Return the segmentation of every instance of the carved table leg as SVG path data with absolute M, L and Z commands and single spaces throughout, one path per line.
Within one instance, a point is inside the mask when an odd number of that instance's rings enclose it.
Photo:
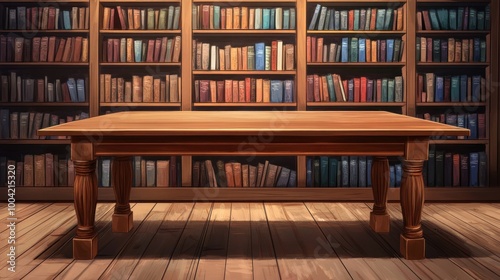
M 400 196 L 404 226 L 403 231 L 400 237 L 400 250 L 402 254 L 406 259 L 415 260 L 425 258 L 425 240 L 423 237 L 423 231 L 421 225 L 421 217 L 424 200 L 424 185 L 422 173 L 423 164 L 424 160 L 405 160 L 403 167 L 403 173 Z
M 129 232 L 133 227 L 133 213 L 130 209 L 129 201 L 132 183 L 132 164 L 131 157 L 114 157 L 112 165 L 112 180 L 116 201 L 114 212 L 112 219 L 112 232 Z
M 73 257 L 80 260 L 89 259 L 93 259 L 97 254 L 98 247 L 97 236 L 94 226 L 95 215 L 97 199 L 97 179 L 95 171 L 96 164 L 95 160 L 84 161 L 76 160 L 74 162 L 75 175 L 74 188 L 74 203 L 78 224 L 76 232 L 76 237 L 73 238 Z
M 386 210 L 387 198 L 387 194 L 390 182 L 389 169 L 389 165 L 387 157 L 374 157 L 371 173 L 372 179 L 372 188 L 374 199 L 374 203 L 373 210 L 370 214 L 370 225 L 372 229 L 376 232 L 389 232 L 390 226 L 390 217 Z

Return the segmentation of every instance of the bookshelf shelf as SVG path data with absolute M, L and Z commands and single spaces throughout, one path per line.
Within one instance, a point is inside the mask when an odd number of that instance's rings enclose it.
M 295 30 L 263 30 L 261 29 L 257 30 L 251 29 L 253 30 L 245 29 L 216 29 L 212 30 L 193 30 L 193 35 L 215 35 L 219 36 L 232 35 L 256 35 L 260 36 L 281 35 L 294 35 L 296 34 Z
M 195 108 L 196 107 L 294 107 L 298 104 L 294 103 L 254 103 L 244 102 L 240 102 L 238 103 L 194 103 Z
M 444 67 L 454 67 L 458 66 L 467 67 L 486 67 L 490 65 L 490 63 L 474 62 L 460 62 L 456 63 L 448 62 L 419 62 L 418 61 L 417 66 L 428 67 L 437 67 L 435 66 Z
M 469 36 L 474 35 L 485 35 L 489 34 L 489 30 L 420 30 L 422 31 L 417 31 L 417 35 L 420 36 L 452 36 L 465 35 Z
M 6 33 L 27 34 L 31 35 L 40 34 L 85 34 L 89 33 L 89 30 L 81 30 L 71 29 L 65 30 L 67 29 L 47 30 L 17 30 L 19 29 L 14 30 L 10 30 L 2 29 L 1 31 L 0 29 L 0 34 L 2 33 Z
M 182 1 L 180 0 L 146 0 L 144 1 L 140 1 L 141 4 L 156 3 L 179 3 Z M 123 3 L 138 3 L 138 1 L 136 0 L 101 0 L 100 3 L 112 3 L 116 4 Z
M 308 3 L 327 3 L 331 5 L 335 4 L 336 5 L 349 5 L 354 4 L 369 5 L 373 3 L 377 3 L 386 4 L 387 2 L 394 3 L 405 3 L 408 1 L 404 0 L 353 0 L 349 1 L 345 0 L 332 2 L 331 0 L 309 0 Z
M 307 102 L 307 106 L 312 107 L 366 107 L 401 107 L 406 105 L 406 103 L 402 102 Z
M 222 71 L 216 70 L 194 70 L 192 71 L 193 75 L 295 75 L 296 71 L 295 70 L 273 71 L 267 70 L 269 71 L 263 70 L 265 71 L 251 70 L 220 70 Z
M 130 34 L 135 36 L 146 35 L 156 35 L 177 34 L 181 34 L 181 30 L 100 30 L 100 34 L 105 35 L 113 35 L 126 34 Z
M 439 3 L 458 3 L 471 4 L 472 2 L 468 0 L 441 0 L 437 1 L 429 0 L 416 0 L 417 3 L 430 3 L 434 4 Z M 488 3 L 491 1 L 487 0 L 477 0 L 472 3 Z
M 177 67 L 181 66 L 181 62 L 177 63 L 166 62 L 162 63 L 156 62 L 128 62 L 120 63 L 122 62 L 115 63 L 101 62 L 100 65 L 103 66 L 177 66 Z
M 0 66 L 51 66 L 55 67 L 68 66 L 76 66 L 74 67 L 81 66 L 87 66 L 90 64 L 88 63 L 73 63 L 67 62 L 69 63 L 55 62 L 2 62 L 1 61 Z
M 417 105 L 415 106 L 424 107 L 482 107 L 487 106 L 487 102 L 419 102 L 415 104 Z
M 191 2 L 196 3 L 215 3 L 213 2 L 220 3 L 239 3 L 243 4 L 250 3 L 256 3 L 260 4 L 265 3 L 265 1 L 259 0 L 244 0 L 240 1 L 228 0 L 215 0 L 217 1 L 209 0 L 194 0 Z M 275 3 L 294 3 L 297 1 L 291 0 L 276 0 L 271 2 Z
M 365 67 L 382 67 L 380 66 L 387 67 L 401 67 L 407 65 L 403 62 L 327 62 L 329 63 L 323 62 L 310 62 L 306 64 L 308 65 L 306 66 L 334 66 Z
M 0 105 L 1 106 L 23 107 L 75 107 L 88 107 L 90 103 L 86 102 L 2 102 Z
M 0 144 L 3 145 L 66 145 L 71 143 L 71 140 L 67 139 L 9 139 L 5 140 L 0 140 Z
M 56 3 L 61 4 L 62 2 L 67 3 L 83 3 L 88 4 L 89 1 L 87 0 L 63 0 L 65 1 L 57 0 L 44 0 L 43 3 Z M 7 3 L 20 3 L 18 2 L 27 3 L 36 3 L 43 2 L 39 0 L 33 1 L 28 1 L 10 0 L 2 0 L 2 2 Z
M 484 145 L 489 143 L 490 142 L 486 139 L 468 140 L 467 139 L 461 140 L 449 139 L 451 140 L 446 140 L 442 139 L 444 140 L 430 140 L 430 144 L 435 144 L 446 145 L 450 144 L 457 145 Z
M 406 31 L 384 31 L 364 30 L 308 30 L 307 33 L 309 35 L 329 35 L 356 36 L 361 37 L 365 35 L 397 35 L 401 36 L 406 34 Z
M 102 107 L 180 107 L 181 103 L 176 102 L 170 103 L 161 103 L 155 102 L 157 103 L 147 102 L 101 102 L 100 105 Z

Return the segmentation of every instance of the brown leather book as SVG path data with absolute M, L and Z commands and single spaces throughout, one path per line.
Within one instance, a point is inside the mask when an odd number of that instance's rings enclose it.
M 47 61 L 48 51 L 48 36 L 47 38 L 46 36 L 41 38 L 40 47 L 40 62 L 45 62 Z
M 126 62 L 134 62 L 134 42 L 133 38 L 127 38 L 126 44 L 127 48 L 126 55 Z
M 270 80 L 268 79 L 263 79 L 262 92 L 263 90 L 263 102 L 265 103 L 269 103 L 270 101 Z
M 451 91 L 450 93 L 451 87 L 451 77 L 449 76 L 445 76 L 444 79 L 444 100 L 442 101 L 447 102 L 451 102 Z
M 244 81 L 244 88 L 245 98 L 244 102 L 251 102 L 251 78 L 247 77 Z
M 453 38 L 448 38 L 448 62 L 454 62 L 455 54 L 455 39 Z
M 216 102 L 220 103 L 226 101 L 224 100 L 225 98 L 224 81 L 217 81 L 216 84 Z
M 106 53 L 107 62 L 114 62 L 114 57 L 113 53 L 114 49 L 114 39 L 108 39 L 107 42 L 107 55 Z
M 317 74 L 313 75 L 313 93 L 314 101 L 316 102 L 320 102 L 322 101 L 320 93 L 320 79 L 319 75 L 315 75 Z
M 155 41 L 154 53 L 153 60 L 155 62 L 160 62 L 160 53 L 162 45 L 162 40 L 161 38 L 157 38 Z
M 237 103 L 235 102 L 239 102 L 239 94 L 238 81 L 236 80 L 232 80 L 232 87 L 231 85 L 232 91 L 232 102 Z
M 317 37 L 311 37 L 311 61 L 313 62 L 317 62 Z
M 156 187 L 169 187 L 170 184 L 169 179 L 170 161 L 168 160 L 157 160 L 156 165 Z
M 248 7 L 241 7 L 241 29 L 248 29 Z
M 71 29 L 78 29 L 78 7 L 72 7 L 71 14 L 71 21 L 72 21 L 71 25 Z
M 423 20 L 424 26 L 425 27 L 421 30 L 432 30 L 431 23 L 428 10 L 423 10 L 422 13 Z
M 225 97 L 224 101 L 227 103 L 229 103 L 233 102 L 232 87 L 232 80 L 225 80 L 225 88 L 224 86 L 225 93 Z
M 432 38 L 426 38 L 426 44 L 427 42 L 426 51 L 427 51 L 426 56 L 426 61 L 428 62 L 432 62 L 433 60 L 432 54 L 433 50 L 433 47 L 432 42 L 433 42 Z
M 102 29 L 106 30 L 109 29 L 110 20 L 111 8 L 109 7 L 104 7 L 103 10 L 102 27 Z
M 141 10 L 139 9 L 133 9 L 133 24 L 134 28 L 133 29 L 137 30 L 141 29 L 141 14 L 140 16 Z M 130 26 L 130 21 L 129 24 Z
M 125 86 L 124 83 L 125 83 L 123 78 L 117 78 L 117 102 L 124 102 L 124 94 L 125 96 L 124 87 Z
M 24 38 L 20 37 L 16 37 L 14 43 L 14 61 L 17 62 L 22 62 L 23 60 L 23 52 Z
M 79 62 L 81 61 L 82 53 L 82 40 L 83 38 L 79 36 L 76 36 L 73 43 L 74 45 L 73 57 L 72 61 L 75 62 Z
M 220 11 L 220 17 L 221 23 L 220 21 L 221 29 L 226 29 L 226 10 L 225 8 L 221 8 Z
M 202 4 L 201 23 L 201 29 L 210 29 L 210 5 L 206 4 L 204 4 L 203 6 Z
M 434 73 L 426 73 L 426 78 L 425 82 L 426 86 L 427 102 L 434 102 L 434 85 L 435 77 Z
M 111 81 L 111 102 L 117 102 L 117 97 L 118 93 L 117 92 L 117 78 L 112 78 Z
M 155 40 L 148 40 L 147 49 L 146 58 L 146 62 L 154 62 L 154 58 L 155 44 Z
M 25 155 L 24 158 L 23 174 L 24 176 L 23 180 L 24 186 L 34 186 L 34 159 L 33 155 Z
M 240 21 L 241 23 L 240 7 L 233 7 L 233 29 L 240 29 L 241 27 Z
M 249 17 L 248 29 L 255 29 L 254 25 L 255 21 L 255 8 L 249 8 L 249 14 L 248 19 Z
M 245 46 L 241 48 L 241 56 L 240 56 L 242 61 L 241 62 L 241 70 L 248 70 L 248 48 L 249 47 Z
M 247 164 L 243 164 L 241 165 L 242 181 L 242 187 L 249 187 L 249 165 Z
M 230 52 L 230 62 L 231 62 L 230 66 L 230 70 L 238 70 L 238 65 L 237 48 L 235 47 L 231 47 Z
M 170 76 L 170 87 L 169 91 L 170 95 L 170 102 L 178 102 L 180 101 L 179 96 L 180 78 L 177 74 L 173 74 L 171 75 Z
M 45 157 L 44 153 L 39 155 L 34 155 L 34 186 L 45 186 Z
M 235 183 L 233 167 L 233 163 L 226 163 L 224 164 L 226 176 L 227 182 L 227 187 L 235 187 Z
M 134 19 L 133 15 L 134 11 L 133 10 L 135 9 L 130 8 L 129 7 L 127 11 L 127 15 L 128 21 L 127 19 L 128 24 L 128 28 L 126 29 L 134 29 Z
M 295 58 L 295 52 L 294 45 L 292 44 L 285 44 L 285 53 L 286 57 L 285 64 L 285 70 L 293 70 L 294 68 L 295 61 L 294 56 Z
M 278 42 L 275 40 L 273 40 L 271 44 L 271 70 L 275 71 L 276 69 L 277 71 L 277 46 Z
M 75 170 L 73 161 L 70 159 L 68 159 L 67 162 L 67 169 L 68 167 L 67 178 L 68 186 L 73 186 L 75 178 Z
M 209 83 L 210 93 L 210 97 L 209 97 L 210 102 L 217 102 L 217 88 L 216 81 L 214 80 L 210 80 Z
M 37 79 L 37 89 L 36 102 L 44 102 L 45 90 L 45 83 L 43 79 Z
M 468 57 L 469 49 L 469 40 L 467 39 L 462 39 L 462 47 L 461 62 L 468 62 L 469 60 L 469 55 Z
M 321 37 L 319 37 L 318 39 L 317 37 L 316 50 L 316 62 L 323 62 L 323 40 L 325 40 Z
M 160 81 L 160 102 L 166 102 L 166 82 L 161 80 Z
M 121 8 L 121 6 L 116 6 L 116 8 L 120 24 L 121 30 L 126 30 L 127 28 L 125 21 L 125 17 L 124 12 Z
M 376 28 L 377 11 L 376 7 L 371 9 L 371 14 L 370 21 L 369 30 L 375 30 Z
M 456 42 L 455 40 L 455 47 L 454 62 L 459 62 L 461 61 L 462 53 L 462 42 L 457 40 Z
M 422 15 L 422 11 L 417 11 L 416 15 L 417 19 L 417 31 L 419 30 L 423 30 L 423 24 Z
M 132 102 L 132 83 L 130 81 L 126 81 L 125 83 L 125 87 L 124 102 Z
M 86 14 L 85 16 L 86 11 L 86 8 L 84 7 L 79 7 L 78 9 L 79 13 L 78 18 L 78 29 L 82 30 L 85 29 L 85 20 Z
M 49 153 L 46 153 L 45 156 L 45 186 L 54 186 L 54 158 L 53 154 Z
M 56 11 L 55 7 L 49 7 L 48 10 L 47 27 L 47 29 L 51 30 L 55 29 L 55 19 Z
M 242 168 L 241 163 L 237 162 L 232 162 L 232 167 L 234 179 L 234 187 L 242 187 Z
M 337 74 L 333 74 L 333 80 L 335 93 L 336 99 L 337 102 L 346 101 L 345 97 L 342 95 L 341 84 L 342 82 L 340 76 Z
M 257 78 L 256 81 L 256 102 L 261 103 L 259 102 L 263 102 L 263 79 L 261 78 Z
M 111 102 L 112 98 L 111 97 L 111 81 L 112 79 L 111 74 L 103 74 L 104 83 L 102 95 L 104 102 Z
M 162 37 L 160 41 L 160 46 L 159 57 L 158 62 L 165 62 L 166 54 L 167 50 L 167 46 L 168 38 L 166 37 Z
M 312 62 L 312 47 L 311 36 L 307 36 L 306 39 L 306 62 Z
M 142 83 L 143 83 L 142 77 L 134 75 L 133 77 L 132 75 L 132 102 L 143 102 L 143 92 L 142 94 L 143 87 Z
M 71 54 L 73 42 L 73 38 L 69 37 L 71 38 L 67 38 L 66 41 L 64 50 L 62 58 L 62 62 L 71 62 Z
M 147 75 L 143 77 L 143 102 L 153 102 L 153 77 L 149 75 Z
M 229 6 L 227 9 L 226 7 L 226 23 L 225 28 L 228 29 L 233 29 L 233 8 L 232 10 Z
M 56 42 L 56 38 L 55 36 L 51 36 L 50 38 L 49 36 L 48 46 L 48 50 L 47 61 L 49 62 L 53 62 L 55 59 L 55 54 Z
M 176 36 L 173 43 L 174 47 L 172 58 L 172 62 L 178 62 L 180 61 L 181 45 L 181 36 Z M 208 61 L 208 56 L 207 59 Z M 208 55 L 208 52 L 207 53 Z
M 238 102 L 246 102 L 245 86 L 245 82 L 244 80 L 240 80 L 239 82 L 238 80 Z
M 66 42 L 66 39 L 62 38 L 61 38 L 58 45 L 56 53 L 54 60 L 56 62 L 61 62 L 62 60 L 64 50 Z
M 153 80 L 153 102 L 160 102 L 161 93 L 160 92 L 160 79 L 158 78 L 154 79 Z
M 396 30 L 403 30 L 404 28 L 404 20 L 403 18 L 405 13 L 404 12 L 404 7 L 399 7 L 397 10 L 397 17 L 396 26 Z M 421 30 L 421 29 L 422 28 L 418 29 Z
M 348 9 L 348 30 L 354 30 L 354 10 L 350 9 L 349 11 Z
M 267 170 L 263 187 L 274 187 L 274 183 L 276 180 L 278 166 L 273 164 L 269 164 Z

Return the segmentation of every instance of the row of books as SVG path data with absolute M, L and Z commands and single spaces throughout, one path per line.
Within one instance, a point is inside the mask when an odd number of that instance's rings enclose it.
M 486 139 L 486 118 L 484 113 L 466 113 L 456 114 L 450 113 L 444 114 L 446 113 L 439 114 L 423 113 L 416 116 L 424 119 L 447 124 L 460 127 L 462 128 L 466 128 L 470 130 L 470 136 L 443 136 L 437 131 L 435 135 L 431 136 L 431 139 Z
M 205 30 L 210 29 L 258 29 L 268 30 L 295 29 L 296 15 L 295 8 L 286 8 L 280 7 L 272 8 L 268 7 L 264 8 L 240 6 L 236 7 L 223 7 L 216 5 L 211 5 L 205 4 L 203 5 L 194 5 L 192 14 L 193 18 L 193 29 L 201 29 Z
M 436 150 L 434 146 L 431 146 L 429 150 L 428 161 L 425 162 L 423 175 L 425 185 L 429 187 L 457 187 L 461 186 L 480 187 L 487 187 L 487 158 L 485 152 L 457 153 L 453 153 L 440 150 Z
M 171 6 L 163 8 L 155 8 L 151 7 L 147 8 L 138 8 L 117 6 L 115 7 L 104 7 L 103 12 L 102 29 L 107 30 L 115 30 L 119 29 L 124 30 L 175 30 L 179 29 L 180 15 L 180 6 Z
M 352 38 L 345 37 L 329 44 L 325 42 L 323 37 L 306 36 L 306 61 L 309 62 L 398 62 L 402 60 L 404 51 L 404 42 L 400 39 L 392 39 L 374 40 L 363 38 L 352 37 Z
M 176 36 L 172 38 L 164 37 L 153 39 L 116 38 L 104 39 L 102 45 L 102 62 L 180 62 L 181 44 L 181 36 Z
M 69 7 L 64 9 L 54 6 L 39 5 L 38 7 L 28 7 L 24 6 L 10 7 L 5 7 L 4 13 L 1 18 L 5 19 L 2 29 L 15 30 L 71 30 L 75 29 L 78 30 L 89 29 L 89 7 Z
M 270 163 L 267 159 L 264 163 L 260 162 L 256 166 L 251 164 L 234 161 L 226 162 L 219 160 L 214 163 L 209 159 L 204 161 L 194 161 L 192 173 L 192 183 L 193 187 L 296 187 L 296 171 L 283 166 Z
M 403 102 L 403 76 L 398 76 L 391 78 L 368 79 L 367 77 L 358 77 L 342 80 L 339 74 L 328 74 L 324 76 L 316 75 L 308 75 L 306 79 L 307 83 L 307 101 L 310 102 L 394 102 Z
M 318 157 L 308 157 L 306 160 L 306 187 L 368 187 L 372 185 L 371 170 L 373 161 L 371 157 L 363 156 L 339 156 L 335 157 L 322 156 Z M 402 165 L 399 163 L 391 163 L 389 167 L 390 177 L 390 187 L 400 187 L 402 176 Z
M 164 158 L 147 158 L 138 156 L 134 156 L 132 159 L 132 163 L 133 177 L 132 186 L 137 187 L 176 187 L 181 186 L 181 175 L 180 173 L 181 167 L 179 158 L 175 156 Z M 112 159 L 108 158 L 103 158 L 98 160 L 97 177 L 98 175 L 98 185 L 101 187 L 110 187 L 113 185 L 112 178 Z
M 486 53 L 487 51 L 486 40 L 478 38 L 469 39 L 447 38 L 440 39 L 434 38 L 416 37 L 416 54 L 418 62 L 486 62 Z
M 443 75 L 437 75 L 434 73 L 422 73 L 417 75 L 417 98 L 418 102 L 486 102 L 487 95 L 486 88 L 487 82 L 485 78 L 480 75 Z
M 257 43 L 253 46 L 235 47 L 227 44 L 224 48 L 208 43 L 199 42 L 195 40 L 193 43 L 193 63 L 196 70 L 288 70 L 293 70 L 295 66 L 295 45 L 284 43 L 280 40 L 272 41 L 269 46 L 262 42 Z
M 176 74 L 167 74 L 161 77 L 149 75 L 141 76 L 133 75 L 131 80 L 123 77 L 113 77 L 112 74 L 100 74 L 100 102 L 180 102 L 181 82 L 181 78 Z
M 75 178 L 75 171 L 73 162 L 68 155 L 61 155 L 49 153 L 43 154 L 25 154 L 22 158 L 22 160 L 15 160 L 4 156 L 0 156 L 0 186 L 5 186 L 6 182 L 7 166 L 15 166 L 15 186 L 22 186 L 48 187 L 59 186 L 72 186 Z
M 489 30 L 490 26 L 490 5 L 488 4 L 483 8 L 474 6 L 466 7 L 460 7 L 432 9 L 425 9 L 417 12 L 417 28 L 420 30 Z
M 81 36 L 61 38 L 53 36 L 47 37 L 34 37 L 30 39 L 22 37 L 12 36 L 6 36 L 0 35 L 0 62 L 88 62 L 88 39 Z
M 18 76 L 16 72 L 11 72 L 7 75 L 0 75 L 1 85 L 0 102 L 82 102 L 86 102 L 87 91 L 86 93 L 88 79 L 84 78 L 77 78 L 57 79 L 49 82 L 48 77 L 40 78 L 32 78 L 27 75 L 22 76 Z
M 223 102 L 227 103 L 246 102 L 265 102 L 263 103 L 275 102 L 279 103 L 286 102 L 294 102 L 294 80 L 271 80 L 259 78 L 252 78 L 248 77 L 243 80 L 195 80 L 195 102 Z
M 39 112 L 12 112 L 7 109 L 0 109 L 0 139 L 67 139 L 67 136 L 52 136 L 48 137 L 44 136 L 38 136 L 36 132 L 40 129 L 64 123 L 70 122 L 75 120 L 84 119 L 89 117 L 88 113 L 83 112 L 73 115 L 59 116 L 55 114 Z
M 372 8 L 360 9 L 338 10 L 317 4 L 308 27 L 309 30 L 403 30 L 404 14 L 403 7 L 395 8 L 388 7 L 386 8 Z

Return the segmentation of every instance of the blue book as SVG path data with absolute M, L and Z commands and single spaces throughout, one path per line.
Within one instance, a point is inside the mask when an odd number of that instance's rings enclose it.
M 394 39 L 387 39 L 386 42 L 387 46 L 386 47 L 386 61 L 388 62 L 392 62 L 394 58 Z
M 265 70 L 265 43 L 261 43 L 263 42 L 259 43 L 256 43 L 255 46 L 255 70 Z
M 461 75 L 460 78 L 460 102 L 466 102 L 467 100 L 467 87 L 468 79 L 467 75 Z
M 270 29 L 270 9 L 268 8 L 263 8 L 262 15 L 262 29 Z
M 349 159 L 349 186 L 352 187 L 358 187 L 358 156 L 350 156 Z
M 467 115 L 467 119 L 468 123 L 467 122 L 467 127 L 470 131 L 470 136 L 468 136 L 468 139 L 477 139 L 478 137 L 478 133 L 477 114 L 473 113 L 471 113 Z
M 214 21 L 213 23 L 214 29 L 220 29 L 220 6 L 214 5 L 213 20 Z
M 326 75 L 327 80 L 327 84 L 329 96 L 329 98 L 331 102 L 335 102 L 336 101 L 336 97 L 334 88 L 334 84 L 332 75 L 328 74 L 329 75 Z
M 334 30 L 340 30 L 340 11 L 335 10 L 334 19 Z
M 389 167 L 390 179 L 390 184 L 389 186 L 391 187 L 395 187 L 396 180 L 395 171 L 394 165 L 390 165 Z
M 135 62 L 142 62 L 142 40 L 134 40 L 134 48 L 135 58 Z
M 381 101 L 384 102 L 388 102 L 388 80 L 387 78 L 383 78 L 382 81 L 382 86 Z
M 326 15 L 325 19 L 324 30 L 329 30 L 330 21 L 331 17 L 332 10 L 331 9 L 327 9 Z
M 429 12 L 429 18 L 430 16 L 432 30 L 439 30 L 441 29 L 439 23 L 437 12 L 435 9 L 430 9 Z
M 441 56 L 440 61 L 443 62 L 447 62 L 448 60 L 448 44 L 447 40 L 441 40 L 441 47 L 440 52 Z
M 367 165 L 366 156 L 359 156 L 358 167 L 358 187 L 367 187 L 367 183 L 366 178 L 367 180 L 367 168 L 366 163 Z
M 9 139 L 10 137 L 10 117 L 9 110 L 7 109 L 0 109 L 0 139 Z
M 477 75 L 474 75 L 472 78 L 472 102 L 480 102 L 481 81 L 481 76 Z
M 476 62 L 480 62 L 481 60 L 481 55 L 480 44 L 481 42 L 479 38 L 474 38 L 473 41 L 473 61 Z
M 457 12 L 457 30 L 462 30 L 464 13 L 464 7 L 458 7 Z
M 366 39 L 364 38 L 359 38 L 359 56 L 358 61 L 361 62 L 366 62 Z
M 478 178 L 479 172 L 479 155 L 477 152 L 473 152 L 469 154 L 469 173 L 470 171 L 469 178 L 469 186 L 474 187 L 475 187 L 479 186 L 479 182 Z
M 71 29 L 71 22 L 70 11 L 68 11 L 64 10 L 63 13 L 63 17 L 64 29 L 69 29 L 67 30 Z
M 371 186 L 372 185 L 371 176 L 372 163 L 373 161 L 371 157 L 367 157 L 367 186 Z
M 71 101 L 74 102 L 78 102 L 78 97 L 77 92 L 76 83 L 74 78 L 68 78 L 67 84 L 70 95 Z
M 270 11 L 270 22 L 269 29 L 273 29 L 272 30 L 276 29 L 275 24 L 275 19 L 276 9 L 274 8 L 273 7 Z
M 294 93 L 294 81 L 292 80 L 285 80 L 284 83 L 284 102 L 286 102 L 290 103 L 294 101 L 294 97 L 293 99 Z
M 471 30 L 476 30 L 477 28 L 477 9 L 472 7 L 470 7 L 469 10 L 469 22 L 468 29 Z
M 452 76 L 451 79 L 451 93 L 450 91 L 451 102 L 460 102 L 460 77 L 458 76 Z
M 354 13 L 353 11 L 354 17 L 354 27 L 353 25 L 354 30 L 360 30 L 359 26 L 360 22 L 360 10 L 358 9 L 354 9 Z
M 320 186 L 323 187 L 328 187 L 328 182 L 329 165 L 329 161 L 327 156 L 321 156 L 320 159 Z
M 85 90 L 85 83 L 84 79 L 77 79 L 76 83 L 77 89 L 77 94 L 78 102 L 84 102 L 86 101 Z
M 441 76 L 436 76 L 435 92 L 434 101 L 437 102 L 443 102 L 444 100 L 444 78 Z
M 278 103 L 282 103 L 283 101 L 283 81 L 277 80 L 271 80 L 270 85 L 270 92 L 271 90 L 270 101 L 273 102 Z
M 435 174 L 436 161 L 435 163 L 436 155 L 435 147 L 436 146 L 432 145 L 429 148 L 428 158 L 427 165 L 427 186 L 430 187 L 435 187 Z
M 352 79 L 351 78 L 348 82 L 348 100 L 346 101 L 350 102 L 354 102 L 354 80 Z
M 439 24 L 442 30 L 447 30 L 449 29 L 448 22 L 449 24 L 449 19 L 448 9 L 444 8 L 442 8 L 437 10 L 437 14 L 439 22 Z
M 457 126 L 461 128 L 466 128 L 465 117 L 465 115 L 463 114 L 458 114 L 457 117 Z
M 336 12 L 333 8 L 331 9 L 330 10 L 330 18 L 328 22 L 328 30 L 334 30 L 335 28 L 335 12 Z
M 393 9 L 391 8 L 387 8 L 384 20 L 384 25 L 383 30 L 391 30 L 392 28 L 392 23 Z
M 296 172 L 295 170 L 291 170 L 290 173 L 288 183 L 288 187 L 295 187 L 297 186 L 296 177 Z
M 485 30 L 485 11 L 478 11 L 477 14 L 477 30 Z
M 384 30 L 385 18 L 386 14 L 386 10 L 384 9 L 377 9 L 376 27 L 376 30 Z
M 328 186 L 332 187 L 336 187 L 337 185 L 337 181 L 338 159 L 335 157 L 329 157 L 329 167 L 328 182 Z
M 342 38 L 341 56 L 341 62 L 348 62 L 349 60 L 349 38 Z
M 312 171 L 312 160 L 314 160 L 310 157 L 308 157 L 306 161 L 306 187 L 312 187 L 313 185 L 313 183 L 312 178 L 313 180 Z
M 457 10 L 455 9 L 450 9 L 449 12 L 449 29 L 452 30 L 457 30 Z
M 283 10 L 283 29 L 290 29 L 290 24 L 289 26 L 290 18 L 290 12 L 287 8 L 286 10 Z
M 484 12 L 485 13 L 484 20 L 485 21 L 484 25 L 484 29 L 486 30 L 490 30 L 491 12 L 490 8 L 490 4 L 489 4 L 487 5 L 486 6 Z
M 395 164 L 395 180 L 396 178 L 395 185 L 396 187 L 400 187 L 401 186 L 402 174 L 402 165 L 400 164 Z
M 342 187 L 349 187 L 349 157 L 347 156 L 342 156 L 341 159 L 341 179 L 342 177 L 341 183 Z
M 313 16 L 309 25 L 309 30 L 314 30 L 316 25 L 317 25 L 317 22 L 321 8 L 321 5 L 319 4 L 317 4 L 314 11 Z

